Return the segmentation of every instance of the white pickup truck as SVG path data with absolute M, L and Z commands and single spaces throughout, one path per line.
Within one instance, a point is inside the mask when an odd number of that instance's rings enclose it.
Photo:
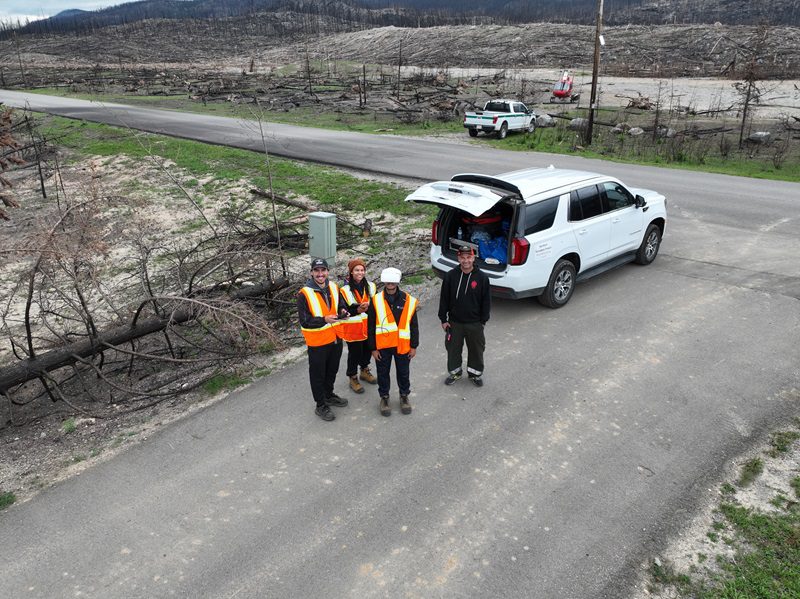
M 509 131 L 526 131 L 530 133 L 534 131 L 536 124 L 536 114 L 522 103 L 514 100 L 502 99 L 488 100 L 482 111 L 466 112 L 464 117 L 463 126 L 468 129 L 469 137 L 476 137 L 480 131 L 488 134 L 495 133 L 499 139 L 504 139 Z

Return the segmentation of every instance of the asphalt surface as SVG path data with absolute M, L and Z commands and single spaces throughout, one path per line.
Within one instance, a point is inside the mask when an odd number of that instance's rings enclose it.
M 550 311 L 534 301 L 496 301 L 487 331 L 486 386 L 479 390 L 466 381 L 444 387 L 445 355 L 434 304 L 421 307 L 421 348 L 412 365 L 412 416 L 400 415 L 394 388 L 392 417 L 380 417 L 374 387 L 361 397 L 347 392 L 342 375 L 337 389 L 352 401 L 331 424 L 315 418 L 303 360 L 164 430 L 143 443 L 0 514 L 0 597 L 463 597 L 602 598 L 628 596 L 643 566 L 682 526 L 733 459 L 800 412 L 800 264 L 800 185 L 487 149 L 478 144 L 459 145 L 266 125 L 272 153 L 419 179 L 449 178 L 454 172 L 498 172 L 551 163 L 612 173 L 633 185 L 657 189 L 669 197 L 669 221 L 660 256 L 650 267 L 624 266 L 580 285 L 566 308 Z M 131 108 L 119 109 L 30 95 L 31 108 L 109 122 L 123 113 L 128 126 L 258 149 L 263 143 L 253 126 L 226 119 Z M 19 95 L 0 91 L 0 101 L 13 104 Z

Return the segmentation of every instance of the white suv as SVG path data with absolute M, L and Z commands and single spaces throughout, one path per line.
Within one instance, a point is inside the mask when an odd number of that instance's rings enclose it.
M 459 174 L 450 180 L 426 184 L 408 196 L 406 201 L 438 204 L 441 208 L 432 228 L 431 265 L 439 276 L 458 266 L 456 248 L 467 243 L 476 250 L 476 266 L 489 276 L 494 295 L 515 298 L 537 296 L 541 304 L 557 309 L 568 302 L 577 282 L 630 261 L 649 265 L 656 257 L 666 225 L 666 198 L 655 191 L 629 188 L 615 178 L 589 172 L 551 168 L 534 168 L 497 175 Z

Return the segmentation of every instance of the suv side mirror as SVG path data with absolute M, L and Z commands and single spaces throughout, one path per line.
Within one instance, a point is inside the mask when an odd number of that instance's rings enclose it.
M 635 197 L 635 207 L 638 208 L 642 208 L 646 206 L 647 204 L 646 200 L 640 195 L 637 194 Z

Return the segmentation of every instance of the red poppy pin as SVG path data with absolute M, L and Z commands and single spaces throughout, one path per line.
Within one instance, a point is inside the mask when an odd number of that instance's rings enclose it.
M 477 287 L 477 281 L 472 281 L 471 284 L 472 289 L 478 288 Z

